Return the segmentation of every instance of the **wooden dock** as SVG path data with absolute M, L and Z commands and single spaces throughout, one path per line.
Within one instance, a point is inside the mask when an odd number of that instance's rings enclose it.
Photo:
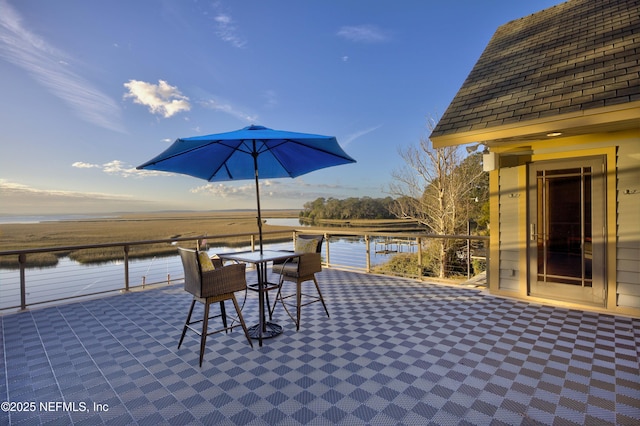
M 418 246 L 417 245 L 416 241 L 412 239 L 390 238 L 384 238 L 386 239 L 378 240 L 374 241 L 374 250 L 376 254 L 385 254 L 400 253 L 405 252 L 409 253 L 414 251 L 413 248 Z

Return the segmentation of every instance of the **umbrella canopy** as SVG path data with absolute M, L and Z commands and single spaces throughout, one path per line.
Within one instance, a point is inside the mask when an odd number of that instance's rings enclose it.
M 253 125 L 236 131 L 177 139 L 166 151 L 136 168 L 171 172 L 189 175 L 209 181 L 225 181 L 249 179 L 255 179 L 260 241 L 260 249 L 262 253 L 262 226 L 259 190 L 259 177 L 268 178 L 296 177 L 323 168 L 355 162 L 339 145 L 335 137 L 276 130 Z

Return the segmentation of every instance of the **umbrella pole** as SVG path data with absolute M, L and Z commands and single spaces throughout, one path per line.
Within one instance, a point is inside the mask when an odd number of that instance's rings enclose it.
M 262 229 L 261 208 L 260 203 L 259 184 L 258 167 L 258 163 L 257 159 L 259 154 L 256 149 L 255 139 L 253 142 L 253 150 L 252 155 L 254 162 L 254 170 L 256 190 L 257 203 L 257 207 L 258 217 L 257 216 L 259 235 L 259 240 L 260 254 L 263 255 L 263 242 Z

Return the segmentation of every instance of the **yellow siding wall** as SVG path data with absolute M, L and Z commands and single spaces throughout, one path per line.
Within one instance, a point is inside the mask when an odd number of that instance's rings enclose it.
M 518 167 L 500 168 L 499 173 L 499 235 L 499 290 L 514 291 L 519 291 L 522 280 L 526 280 L 526 270 L 520 270 L 521 243 L 519 237 L 519 200 L 526 195 L 522 190 L 526 184 L 518 181 Z
M 617 184 L 616 188 L 617 208 L 617 217 L 616 221 L 617 233 L 617 257 L 616 261 L 617 281 L 617 306 L 640 308 L 640 142 L 636 140 L 629 140 L 619 145 L 617 156 Z
M 607 250 L 608 302 L 605 309 L 609 311 L 640 316 L 640 131 L 626 131 L 615 133 L 594 134 L 551 141 L 531 142 L 532 161 L 600 155 L 607 155 L 607 215 L 608 237 Z M 526 229 L 526 166 L 505 167 L 491 173 L 497 177 L 497 195 L 497 204 L 494 197 L 492 207 L 498 205 L 498 215 L 492 214 L 492 230 L 498 233 L 498 241 L 492 244 L 491 291 L 503 292 L 527 298 Z M 509 150 L 509 146 L 491 148 L 498 153 Z

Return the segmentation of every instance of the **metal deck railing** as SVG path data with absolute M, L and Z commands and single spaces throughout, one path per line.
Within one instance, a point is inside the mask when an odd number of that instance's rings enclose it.
M 2 251 L 0 257 L 15 257 L 15 268 L 0 268 L 0 312 L 11 310 L 23 310 L 30 306 L 60 303 L 72 299 L 95 297 L 105 293 L 128 291 L 175 282 L 183 279 L 183 271 L 178 255 L 171 253 L 172 246 L 194 247 L 206 240 L 210 254 L 222 251 L 256 250 L 259 236 L 255 233 L 210 236 L 203 235 L 166 239 L 95 244 Z M 296 233 L 324 233 L 323 262 L 325 267 L 369 273 L 376 271 L 376 267 L 398 254 L 407 253 L 417 253 L 419 264 L 423 261 L 425 242 L 434 239 L 457 239 L 459 248 L 457 255 L 462 261 L 457 262 L 457 270 L 448 270 L 449 274 L 470 277 L 473 259 L 486 259 L 487 250 L 472 250 L 472 246 L 484 243 L 490 237 L 484 236 L 454 235 L 431 235 L 414 233 L 364 232 L 337 230 L 306 230 L 264 232 L 265 239 L 264 246 L 273 249 L 291 249 Z M 101 252 L 115 250 L 121 254 L 97 263 L 85 264 L 72 260 L 68 255 L 79 250 Z M 56 266 L 31 266 L 30 257 L 43 253 L 52 253 L 58 258 Z M 139 257 L 136 251 L 152 245 L 165 245 L 168 253 L 160 255 Z M 225 242 L 238 239 L 247 241 L 228 246 Z M 412 278 L 421 278 L 416 274 Z

